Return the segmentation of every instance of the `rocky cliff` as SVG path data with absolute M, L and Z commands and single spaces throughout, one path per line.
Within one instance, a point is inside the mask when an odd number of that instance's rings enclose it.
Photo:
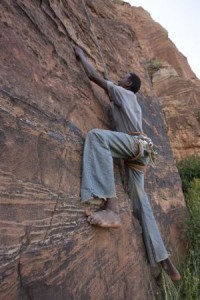
M 96 128 L 111 129 L 109 101 L 105 93 L 87 79 L 84 72 L 74 56 L 73 46 L 74 42 L 83 47 L 95 67 L 102 73 L 101 58 L 91 31 L 82 1 L 78 0 L 59 1 L 51 0 L 2 0 L 0 4 L 1 8 L 0 47 L 1 66 L 0 75 L 0 145 L 0 205 L 0 298 L 12 300 L 43 299 L 97 299 L 122 300 L 153 299 L 157 291 L 156 281 L 147 262 L 139 224 L 130 211 L 130 200 L 124 191 L 118 165 L 115 165 L 117 190 L 123 227 L 117 230 L 105 230 L 91 227 L 87 224 L 84 214 L 85 207 L 79 200 L 83 140 L 81 132 Z M 182 246 L 180 225 L 185 208 L 179 176 L 173 158 L 179 158 L 197 150 L 198 123 L 193 113 L 199 102 L 199 82 L 191 70 L 186 60 L 168 38 L 166 31 L 151 19 L 150 15 L 141 8 L 134 8 L 120 1 L 103 0 L 95 1 L 88 1 L 86 3 L 111 79 L 116 82 L 119 76 L 133 70 L 140 76 L 143 82 L 142 89 L 138 97 L 144 113 L 144 130 L 154 141 L 160 152 L 159 164 L 156 169 L 149 168 L 146 177 L 146 187 L 163 237 L 170 252 L 179 253 Z M 155 67 L 155 60 L 160 60 L 159 67 Z M 175 156 L 171 153 L 170 142 Z M 193 143 L 189 146 L 188 138 Z

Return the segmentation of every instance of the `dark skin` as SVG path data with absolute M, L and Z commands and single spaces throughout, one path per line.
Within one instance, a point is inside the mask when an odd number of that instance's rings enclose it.
M 107 198 L 106 201 L 105 205 L 105 209 L 93 213 L 89 211 L 86 211 L 87 219 L 90 224 L 106 228 L 116 228 L 121 226 L 121 223 L 119 215 L 119 207 L 118 202 L 116 198 Z M 108 94 L 107 82 L 96 70 L 88 61 L 83 51 L 80 47 L 76 46 L 74 48 L 76 56 L 80 62 L 81 62 L 86 74 L 91 81 L 92 81 L 105 90 L 106 93 Z M 128 90 L 130 90 L 130 86 L 132 83 L 129 79 L 130 75 L 128 73 L 126 76 L 121 79 L 117 84 Z
M 88 61 L 83 51 L 80 47 L 76 46 L 75 45 L 74 49 L 77 57 L 81 62 L 85 71 L 85 72 L 90 80 L 94 82 L 108 93 L 107 84 L 107 82 L 96 70 Z M 128 90 L 130 90 L 130 87 L 132 83 L 130 79 L 130 74 L 128 74 L 118 81 L 118 85 Z
M 119 207 L 118 202 L 116 198 L 107 198 L 106 204 L 104 209 L 100 211 L 93 213 L 89 211 L 86 211 L 87 219 L 90 224 L 106 228 L 117 228 L 121 226 L 121 223 L 119 215 Z M 83 51 L 80 47 L 76 46 L 75 45 L 74 49 L 76 56 L 80 61 L 89 79 L 94 82 L 102 88 L 104 89 L 107 94 L 108 94 L 107 82 L 101 75 L 97 73 L 96 69 L 89 63 Z M 182 278 L 179 273 L 174 266 L 169 258 L 168 258 L 160 262 L 163 268 L 171 278 L 174 281 L 178 281 Z M 131 90 L 130 87 L 132 83 L 130 79 L 130 74 L 128 74 L 118 81 L 118 85 L 128 90 Z

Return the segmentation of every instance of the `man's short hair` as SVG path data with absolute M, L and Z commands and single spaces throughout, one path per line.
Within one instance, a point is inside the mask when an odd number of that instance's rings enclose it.
M 130 73 L 130 80 L 132 81 L 132 85 L 130 87 L 133 92 L 136 93 L 138 92 L 141 86 L 141 81 L 139 77 L 135 74 L 134 73 Z

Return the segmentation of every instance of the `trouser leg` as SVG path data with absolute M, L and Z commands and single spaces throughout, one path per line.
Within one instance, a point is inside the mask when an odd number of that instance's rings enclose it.
M 132 203 L 133 214 L 138 218 L 142 227 L 143 237 L 147 252 L 150 264 L 153 265 L 156 263 L 166 259 L 168 255 L 166 248 L 161 237 L 160 232 L 157 225 L 148 197 L 144 190 L 144 174 L 139 171 L 128 169 L 128 192 L 130 196 Z
M 81 201 L 87 201 L 91 199 L 95 196 L 101 198 L 112 198 L 116 197 L 114 177 L 113 166 L 113 157 L 118 158 L 127 159 L 137 155 L 138 151 L 138 143 L 133 137 L 126 134 L 112 131 L 95 129 L 89 132 L 86 138 L 83 157 L 83 167 L 81 191 Z M 144 174 L 139 171 L 134 171 L 129 169 L 128 188 L 133 207 L 134 214 L 137 216 L 140 221 L 143 231 L 144 240 L 149 260 L 152 265 L 167 258 L 168 254 L 159 231 L 147 196 L 144 190 Z
M 138 149 L 138 144 L 136 139 L 130 135 L 119 132 L 115 132 L 107 130 L 93 129 L 88 134 L 85 141 L 83 157 L 83 169 L 82 173 L 81 194 L 81 201 L 88 201 L 94 197 L 103 198 L 111 198 L 116 197 L 113 166 L 113 157 L 127 159 L 137 155 Z

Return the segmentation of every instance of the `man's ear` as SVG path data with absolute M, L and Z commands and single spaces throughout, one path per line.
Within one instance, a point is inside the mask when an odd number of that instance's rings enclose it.
M 126 86 L 129 87 L 132 85 L 132 81 L 130 80 L 129 79 L 126 83 Z

